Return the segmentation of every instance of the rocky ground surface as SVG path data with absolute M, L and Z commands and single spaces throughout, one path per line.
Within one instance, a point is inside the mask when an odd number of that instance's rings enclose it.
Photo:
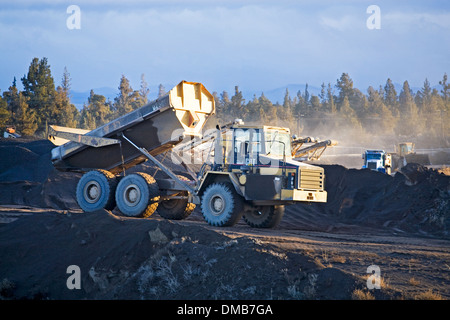
M 115 210 L 83 213 L 75 201 L 75 190 L 80 174 L 59 172 L 53 169 L 50 159 L 51 142 L 44 140 L 0 140 L 0 299 L 284 299 L 450 299 L 450 177 L 439 171 L 414 164 L 391 176 L 369 170 L 349 169 L 337 164 L 324 164 L 328 202 L 324 204 L 299 204 L 288 206 L 281 224 L 275 229 L 252 229 L 242 221 L 233 227 L 216 228 L 206 224 L 198 210 L 182 221 L 163 220 L 157 213 L 146 219 L 126 218 Z M 79 266 L 82 288 L 71 290 L 66 286 L 71 275 L 68 266 Z M 380 289 L 368 289 L 368 277 L 379 280 Z M 375 278 L 367 269 L 371 266 L 379 267 L 380 277 Z M 149 165 L 141 165 L 137 170 L 154 170 Z

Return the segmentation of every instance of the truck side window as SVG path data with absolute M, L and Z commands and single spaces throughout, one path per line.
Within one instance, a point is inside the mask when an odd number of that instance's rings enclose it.
M 249 134 L 249 130 L 238 130 L 235 130 L 234 146 L 235 156 L 235 163 L 238 164 L 245 164 L 245 160 L 248 153 L 249 142 L 250 138 Z

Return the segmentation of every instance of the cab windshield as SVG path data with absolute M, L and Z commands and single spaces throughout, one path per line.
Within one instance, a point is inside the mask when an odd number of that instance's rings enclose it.
M 265 145 L 266 151 L 265 149 L 267 155 L 280 156 L 285 156 L 283 155 L 289 156 L 291 153 L 291 149 L 290 136 L 288 132 L 281 132 L 277 130 L 265 131 Z
M 381 160 L 381 154 L 367 154 L 367 160 Z

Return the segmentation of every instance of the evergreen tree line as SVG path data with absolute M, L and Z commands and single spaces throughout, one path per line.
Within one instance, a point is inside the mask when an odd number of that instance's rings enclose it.
M 216 120 L 223 124 L 239 118 L 248 123 L 288 126 L 295 134 L 319 135 L 325 132 L 330 133 L 350 130 L 353 135 L 397 135 L 414 138 L 423 135 L 448 144 L 450 115 L 450 88 L 446 72 L 439 83 L 440 90 L 431 88 L 429 81 L 425 79 L 423 87 L 415 93 L 410 88 L 408 81 L 404 81 L 402 88 L 398 94 L 391 79 L 387 79 L 386 84 L 376 89 L 370 86 L 365 94 L 353 86 L 353 81 L 347 73 L 343 73 L 335 84 L 322 84 L 320 95 L 309 94 L 307 84 L 303 92 L 299 91 L 292 97 L 287 88 L 283 103 L 272 103 L 263 93 L 246 102 L 237 85 L 233 97 L 224 91 L 220 94 L 213 92 L 216 103 Z M 80 111 L 70 102 L 70 75 L 65 67 L 60 86 L 55 86 L 47 58 L 34 58 L 29 66 L 28 73 L 22 77 L 23 91 L 17 89 L 15 77 L 10 88 L 0 96 L 0 128 L 13 124 L 22 135 L 45 136 L 48 124 L 89 129 L 93 129 L 142 106 L 148 102 L 149 89 L 143 74 L 139 90 L 133 90 L 127 78 L 123 74 L 120 80 L 117 97 L 111 101 L 91 90 L 90 95 Z M 158 97 L 165 95 L 165 88 L 160 84 Z
M 343 73 L 334 85 L 322 83 L 320 95 L 309 94 L 307 83 L 303 92 L 299 91 L 292 97 L 287 88 L 282 105 L 278 101 L 274 104 L 262 94 L 259 98 L 255 96 L 247 103 L 237 85 L 232 98 L 225 90 L 220 94 L 214 93 L 217 109 L 217 116 L 220 122 L 229 122 L 238 117 L 249 123 L 261 123 L 289 127 L 295 134 L 320 135 L 326 133 L 338 134 L 343 131 L 350 131 L 352 135 L 365 136 L 369 138 L 373 135 L 391 136 L 395 135 L 411 138 L 425 136 L 430 139 L 448 144 L 450 115 L 450 85 L 447 78 L 447 74 L 443 74 L 443 79 L 439 82 L 440 90 L 431 88 L 429 81 L 425 79 L 423 87 L 415 93 L 411 90 L 408 81 L 404 81 L 402 88 L 398 94 L 391 79 L 387 79 L 386 84 L 376 89 L 370 86 L 365 94 L 358 89 L 353 87 L 353 81 L 347 73 Z
M 120 92 L 113 101 L 107 100 L 105 96 L 98 94 L 91 90 L 88 98 L 82 109 L 78 110 L 70 101 L 70 91 L 71 79 L 69 73 L 65 67 L 60 86 L 56 86 L 47 58 L 34 58 L 29 66 L 28 73 L 22 77 L 23 91 L 18 90 L 16 77 L 10 87 L 0 95 L 0 129 L 12 124 L 20 134 L 27 136 L 38 136 L 45 137 L 48 125 L 53 124 L 70 127 L 76 127 L 86 129 L 93 129 L 133 110 L 145 105 L 148 101 L 149 90 L 143 74 L 141 78 L 141 85 L 139 90 L 133 90 L 127 78 L 123 74 L 118 88 Z M 165 88 L 160 84 L 159 91 L 159 96 L 165 95 Z

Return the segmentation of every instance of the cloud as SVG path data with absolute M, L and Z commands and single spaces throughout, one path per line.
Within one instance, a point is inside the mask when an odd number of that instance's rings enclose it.
M 409 32 L 412 30 L 435 31 L 441 31 L 445 30 L 449 31 L 450 27 L 450 12 L 435 13 L 431 13 L 423 12 L 425 13 L 399 12 L 389 12 L 382 16 L 382 17 L 387 27 L 391 28 L 395 31 L 401 33 Z
M 333 82 L 344 72 L 375 86 L 387 76 L 394 78 L 421 77 L 419 83 L 423 82 L 425 70 L 442 75 L 450 66 L 445 54 L 449 51 L 449 35 L 450 13 L 445 10 L 411 9 L 407 12 L 381 2 L 381 30 L 368 30 L 366 24 L 368 3 L 362 4 L 358 1 L 347 1 L 337 4 L 333 1 L 311 2 L 285 1 L 224 1 L 192 0 L 187 6 L 185 1 L 140 0 L 122 1 L 33 1 L 23 0 L 5 5 L 0 12 L 0 42 L 9 48 L 0 52 L 0 58 L 8 63 L 0 64 L 0 88 L 8 88 L 13 76 L 22 77 L 33 57 L 48 57 L 57 83 L 65 65 L 71 74 L 74 86 L 82 90 L 104 86 L 117 87 L 121 74 L 125 74 L 136 88 L 139 84 L 140 74 L 144 72 L 149 83 L 176 83 L 182 79 L 208 82 L 217 88 L 232 87 L 237 84 L 247 88 L 271 88 L 293 83 L 309 83 L 320 87 L 320 82 Z M 77 4 L 81 9 L 81 30 L 68 30 L 66 26 L 67 6 Z M 426 55 L 425 50 L 436 52 L 436 57 L 425 65 L 417 64 Z M 404 70 L 413 67 L 419 72 L 406 74 Z
M 329 28 L 334 29 L 338 31 L 343 32 L 351 30 L 355 28 L 355 26 L 361 25 L 360 21 L 357 21 L 354 16 L 348 15 L 346 15 L 341 17 L 337 17 L 321 16 L 319 21 L 321 25 L 327 28 Z

